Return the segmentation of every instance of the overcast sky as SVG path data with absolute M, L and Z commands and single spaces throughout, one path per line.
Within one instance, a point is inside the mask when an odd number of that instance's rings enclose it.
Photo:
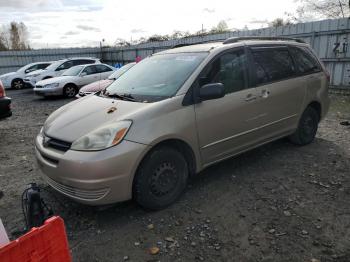
M 294 12 L 296 8 L 295 0 L 266 0 L 262 1 L 206 0 L 197 1 L 185 0 L 166 1 L 168 0 L 153 0 L 144 1 L 128 0 L 121 1 L 117 0 L 0 0 L 0 24 L 6 24 L 12 21 L 24 22 L 28 26 L 30 45 L 35 48 L 46 47 L 93 46 L 97 46 L 102 38 L 106 44 L 113 44 L 117 38 L 134 39 L 155 34 L 170 34 L 175 30 L 194 32 L 200 30 L 203 23 L 205 29 L 210 29 L 221 20 L 225 20 L 230 28 L 242 28 L 246 25 L 251 29 L 266 26 L 267 22 L 279 17 L 285 17 L 284 12 Z

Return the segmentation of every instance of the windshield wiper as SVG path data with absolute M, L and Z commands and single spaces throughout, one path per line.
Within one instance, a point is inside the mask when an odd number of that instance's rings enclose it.
M 107 97 L 112 97 L 117 98 L 123 100 L 135 102 L 139 101 L 137 100 L 130 94 L 123 94 L 111 93 L 113 94 L 106 93 L 105 95 L 109 96 Z

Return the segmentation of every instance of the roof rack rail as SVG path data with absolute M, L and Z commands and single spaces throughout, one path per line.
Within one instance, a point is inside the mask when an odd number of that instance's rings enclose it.
M 206 41 L 201 41 L 193 43 L 183 43 L 177 44 L 171 47 L 171 49 L 181 47 L 195 45 L 199 44 L 214 43 L 218 42 L 222 42 L 225 40 L 204 40 Z
M 301 39 L 285 37 L 275 37 L 261 36 L 263 37 L 257 36 L 244 36 L 242 37 L 232 37 L 227 39 L 222 43 L 224 44 L 228 44 L 235 43 L 240 41 L 251 40 L 272 40 L 289 41 L 294 41 L 300 43 L 304 43 L 306 42 Z

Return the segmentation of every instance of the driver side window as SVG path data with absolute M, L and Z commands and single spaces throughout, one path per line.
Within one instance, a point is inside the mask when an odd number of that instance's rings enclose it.
M 224 54 L 215 59 L 204 71 L 200 79 L 201 85 L 212 83 L 222 83 L 224 86 L 225 94 L 236 92 L 242 90 L 246 88 L 246 81 L 245 77 L 246 73 L 246 64 L 247 60 L 243 49 L 241 50 L 233 51 Z
M 82 72 L 82 73 L 86 73 L 86 75 L 90 75 L 95 74 L 97 73 L 96 66 L 87 66 Z
M 29 73 L 38 69 L 38 65 L 34 65 L 30 67 L 25 70 L 25 73 Z
M 56 70 L 57 71 L 59 71 L 68 69 L 73 66 L 73 61 L 68 61 L 64 63 L 59 66 Z

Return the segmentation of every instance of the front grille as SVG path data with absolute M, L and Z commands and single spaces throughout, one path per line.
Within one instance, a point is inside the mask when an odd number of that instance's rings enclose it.
M 58 191 L 70 197 L 85 200 L 97 200 L 103 197 L 109 192 L 109 188 L 90 190 L 84 189 L 80 189 L 73 187 L 61 184 L 62 183 L 57 182 L 46 176 L 46 180 L 49 185 Z
M 38 88 L 42 88 L 42 86 L 41 85 L 37 85 L 34 87 Z
M 71 146 L 71 143 L 64 141 L 52 138 L 45 136 L 43 140 L 43 143 L 44 147 L 54 148 L 54 149 L 65 152 L 69 150 Z

